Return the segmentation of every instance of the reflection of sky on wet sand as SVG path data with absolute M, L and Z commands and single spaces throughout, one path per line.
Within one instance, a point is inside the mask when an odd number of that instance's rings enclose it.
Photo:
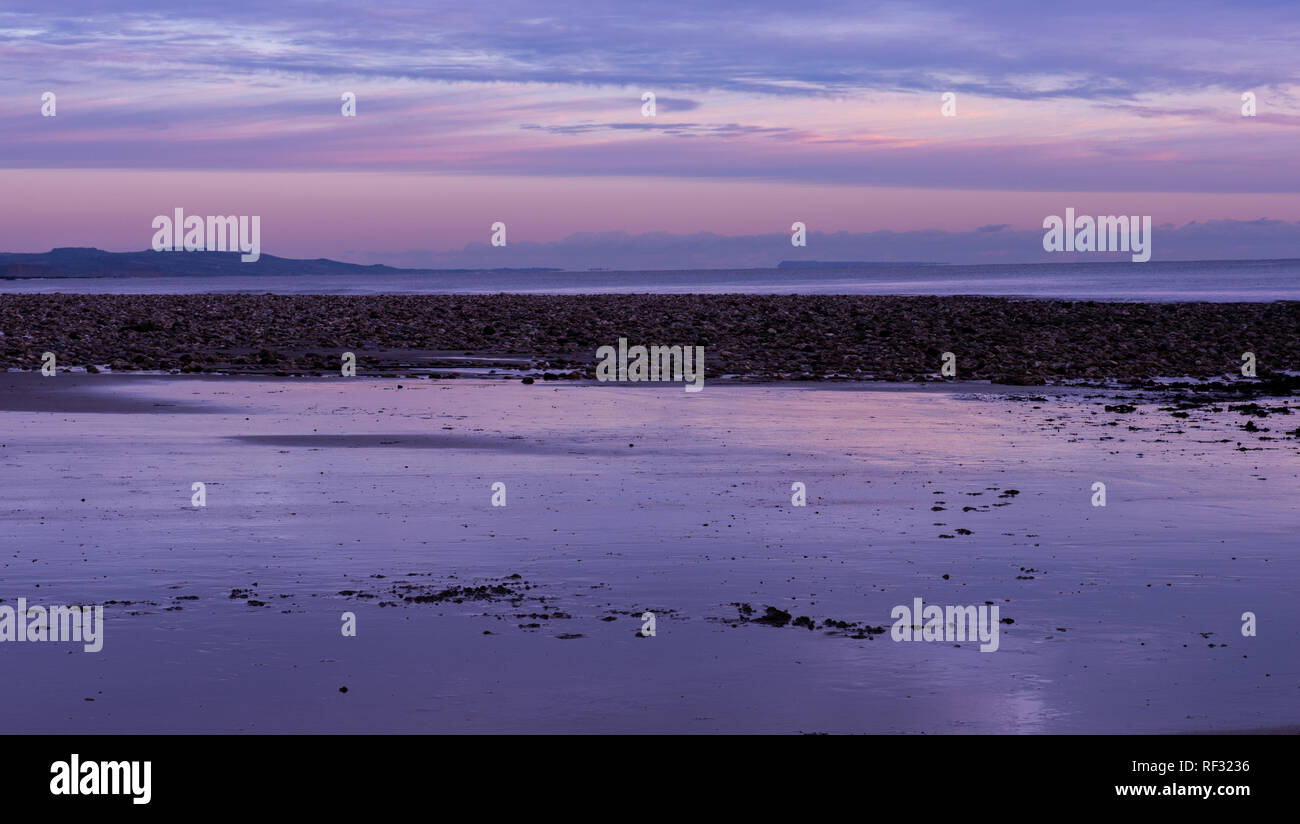
M 690 397 L 679 389 L 464 381 L 171 379 L 58 376 L 70 394 L 50 412 L 5 410 L 0 470 L 10 479 L 0 543 L 4 597 L 49 603 L 147 601 L 143 606 L 109 608 L 104 653 L 74 656 L 53 645 L 7 645 L 1 652 L 41 677 L 4 683 L 5 705 L 35 708 L 4 719 L 9 729 L 553 730 L 1083 732 L 1268 727 L 1294 723 L 1297 572 L 1291 552 L 1297 479 L 1294 441 L 1251 442 L 1265 451 L 1236 452 L 1238 415 L 1204 413 L 1179 422 L 1149 404 L 1113 428 L 1095 396 L 1033 389 L 1034 401 L 924 387 L 717 386 Z M 891 608 L 917 597 L 938 605 L 996 603 L 1001 607 L 1000 648 L 826 636 L 821 630 L 725 624 L 739 614 L 731 602 L 779 606 L 795 614 L 889 626 Z M 465 583 L 519 572 L 567 618 L 520 630 L 508 604 L 384 607 L 335 593 L 376 588 L 411 571 Z M 111 415 L 78 410 L 74 389 L 89 384 L 130 401 Z M 656 639 L 635 639 L 640 609 L 661 609 Z M 362 630 L 354 640 L 338 637 L 340 611 L 356 610 Z M 271 607 L 251 608 L 228 593 L 254 584 Z M 208 508 L 189 507 L 191 481 L 208 482 Z M 1240 637 L 1240 613 L 1260 615 L 1260 637 Z M 808 508 L 790 508 L 790 482 L 808 484 Z M 489 484 L 507 482 L 509 506 L 489 507 Z M 1091 482 L 1108 482 L 1108 507 L 1089 506 Z M 181 610 L 166 610 L 179 593 L 198 595 Z

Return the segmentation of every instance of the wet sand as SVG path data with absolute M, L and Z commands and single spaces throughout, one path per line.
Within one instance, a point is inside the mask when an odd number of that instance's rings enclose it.
M 1300 720 L 1300 570 L 1294 542 L 1299 474 L 1296 399 L 1257 399 L 1260 412 L 1217 404 L 1184 408 L 1160 393 L 946 384 L 713 385 L 692 396 L 677 387 L 455 380 L 281 379 L 7 374 L 0 377 L 0 470 L 6 485 L 0 509 L 0 598 L 46 604 L 109 603 L 103 652 L 58 644 L 6 643 L 1 722 L 9 732 L 366 731 L 817 732 L 1171 732 L 1293 728 Z M 918 596 L 933 604 L 999 604 L 1005 618 L 996 654 L 971 644 L 910 643 L 830 625 L 889 626 L 891 609 Z M 740 605 L 785 610 L 815 627 L 746 622 Z M 643 610 L 657 613 L 657 637 L 638 637 Z M 1258 637 L 1240 635 L 1242 612 L 1257 613 Z M 793 481 L 807 484 L 808 507 L 790 506 Z M 207 483 L 207 507 L 191 507 L 192 482 Z M 340 635 L 342 612 L 357 614 L 357 637 Z M 1107 507 L 1091 506 L 1093 481 L 1107 483 Z M 507 507 L 491 507 L 492 483 L 507 484 Z

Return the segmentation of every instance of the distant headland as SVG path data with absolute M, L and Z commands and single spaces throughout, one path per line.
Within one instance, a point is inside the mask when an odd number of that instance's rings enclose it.
M 152 277 L 242 275 L 269 276 L 297 275 L 398 274 L 455 274 L 481 271 L 523 273 L 536 272 L 560 272 L 564 269 L 543 267 L 478 269 L 406 269 L 379 264 L 365 265 L 342 262 L 323 258 L 306 260 L 284 258 L 263 254 L 256 262 L 241 262 L 239 252 L 211 252 L 201 251 L 180 253 L 147 251 L 133 252 L 111 252 L 89 247 L 60 247 L 44 253 L 0 253 L 0 279 L 53 278 Z

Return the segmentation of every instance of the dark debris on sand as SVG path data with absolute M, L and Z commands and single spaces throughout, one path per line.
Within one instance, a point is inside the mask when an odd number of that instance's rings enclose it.
M 765 606 L 762 616 L 754 617 L 755 611 L 751 604 L 734 601 L 731 605 L 737 609 L 738 617 L 717 619 L 728 625 L 757 624 L 772 627 L 786 627 L 806 629 L 810 631 L 820 629 L 827 635 L 863 640 L 869 640 L 888 631 L 887 627 L 827 618 L 820 623 L 808 616 L 794 616 L 788 611 L 772 606 Z

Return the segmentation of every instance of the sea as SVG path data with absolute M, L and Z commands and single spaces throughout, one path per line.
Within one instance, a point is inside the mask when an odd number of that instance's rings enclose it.
M 557 271 L 404 272 L 332 275 L 200 276 L 0 279 L 0 293 L 160 294 L 241 293 L 374 295 L 378 294 L 572 294 L 681 293 L 915 295 L 971 295 L 1106 301 L 1167 302 L 1264 302 L 1300 300 L 1300 259 L 1279 260 L 957 265 L 941 264 L 880 264 L 817 268 L 719 269 L 641 271 Z

